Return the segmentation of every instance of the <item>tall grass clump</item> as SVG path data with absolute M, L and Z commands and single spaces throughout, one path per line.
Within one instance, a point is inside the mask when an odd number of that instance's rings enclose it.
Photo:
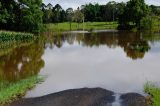
M 0 106 L 6 104 L 6 103 L 10 103 L 15 100 L 23 96 L 26 92 L 27 91 L 32 88 L 38 83 L 42 81 L 43 81 L 43 77 L 35 76 L 30 77 L 25 79 L 22 79 L 22 80 L 12 83 L 1 81 L 4 83 L 0 83 Z
M 151 83 L 147 83 L 144 87 L 145 92 L 149 94 L 152 98 L 152 105 L 155 106 L 160 106 L 160 88 L 159 88 L 153 84 Z

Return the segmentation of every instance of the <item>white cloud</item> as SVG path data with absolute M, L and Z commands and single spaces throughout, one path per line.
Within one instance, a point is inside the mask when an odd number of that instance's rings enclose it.
M 75 9 L 79 6 L 83 5 L 90 2 L 93 3 L 105 4 L 111 0 L 43 0 L 45 4 L 51 3 L 53 5 L 59 4 L 65 9 L 69 8 L 70 7 L 74 8 Z M 160 1 L 158 0 L 146 0 L 146 3 L 149 4 L 160 5 Z M 117 2 L 122 2 L 122 1 L 126 2 L 129 0 L 114 0 Z

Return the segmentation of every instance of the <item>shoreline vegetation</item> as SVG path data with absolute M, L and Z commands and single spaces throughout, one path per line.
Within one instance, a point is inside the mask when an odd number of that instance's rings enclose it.
M 10 52 L 15 49 L 15 48 L 24 46 L 29 45 L 36 39 L 36 36 L 32 35 L 34 34 L 28 33 L 17 32 L 7 31 L 0 31 L 0 56 L 4 55 Z
M 31 40 L 35 39 L 35 38 L 34 34 L 28 33 L 17 32 L 9 31 L 0 31 L 0 40 L 1 42 L 12 41 L 18 41 Z
M 22 80 L 11 83 L 10 82 L 0 83 L 0 106 L 2 106 L 2 105 L 10 103 L 25 95 L 25 94 L 28 90 L 32 88 L 38 83 L 42 82 L 44 79 L 43 77 L 37 76 L 33 76 L 25 79 L 22 79 Z
M 160 88 L 151 83 L 147 83 L 144 87 L 144 91 L 151 96 L 151 105 L 154 106 L 160 106 Z

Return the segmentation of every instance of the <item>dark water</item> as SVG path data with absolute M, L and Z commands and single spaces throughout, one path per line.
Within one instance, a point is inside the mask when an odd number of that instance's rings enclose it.
M 93 33 L 73 32 L 69 32 L 54 36 L 54 33 L 48 33 L 43 34 L 47 37 L 34 41 L 36 42 L 34 43 L 11 49 L 6 49 L 9 51 L 3 54 L 4 50 L 0 55 L 0 81 L 10 81 L 10 82 L 22 79 L 34 75 L 45 75 L 47 76 L 46 80 L 42 84 L 38 84 L 35 89 L 32 90 L 27 93 L 26 97 L 35 97 L 57 92 L 69 89 L 88 87 L 92 88 L 99 87 L 114 91 L 120 93 L 135 92 L 143 94 L 143 86 L 147 81 L 151 81 L 159 85 L 160 79 L 160 33 L 144 33 L 109 31 L 96 31 Z

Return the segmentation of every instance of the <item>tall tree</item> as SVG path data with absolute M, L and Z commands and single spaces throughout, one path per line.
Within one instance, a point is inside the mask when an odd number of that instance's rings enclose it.
M 36 32 L 40 30 L 38 29 L 41 29 L 42 25 L 42 15 L 43 15 L 41 10 L 40 9 L 42 2 L 42 0 L 33 0 L 35 1 L 31 0 L 19 0 L 21 8 L 21 21 L 20 25 L 22 30 L 28 31 L 32 31 Z
M 71 26 L 73 19 L 73 8 L 69 8 L 66 10 L 67 20 L 68 22 L 69 20 L 70 26 L 70 31 L 72 29 Z
M 0 29 L 15 30 L 26 31 L 30 31 L 35 32 L 39 31 L 42 25 L 42 13 L 40 9 L 41 3 L 42 5 L 42 0 L 0 0 Z
M 1 0 L 0 3 L 0 27 L 5 29 L 9 29 L 13 27 L 13 24 L 15 24 L 16 14 L 15 16 L 16 11 L 16 7 L 17 5 L 15 1 L 13 0 Z
M 52 11 L 53 11 L 54 15 L 53 21 L 57 23 L 60 22 L 60 15 L 63 9 L 62 8 L 59 4 L 56 4 Z
M 79 7 L 78 6 L 77 10 L 74 11 L 74 13 L 73 20 L 78 23 L 78 29 L 79 27 L 79 23 L 83 22 L 84 16 L 85 15 L 81 12 Z
M 147 16 L 148 15 L 150 11 L 148 6 L 146 5 L 144 0 L 129 0 L 131 1 L 127 2 L 127 4 L 124 10 L 123 15 L 122 14 L 120 18 L 119 16 L 119 20 L 120 24 L 125 24 L 123 25 L 131 23 L 137 27 L 140 27 L 140 22 L 142 18 Z

